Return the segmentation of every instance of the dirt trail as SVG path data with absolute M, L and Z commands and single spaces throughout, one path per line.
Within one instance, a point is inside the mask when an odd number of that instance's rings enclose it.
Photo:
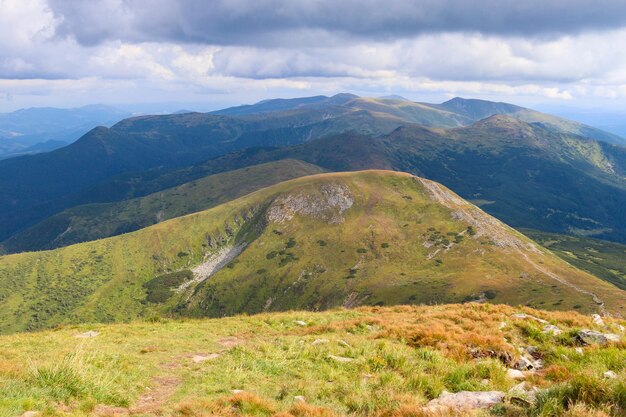
M 173 370 L 182 366 L 185 361 L 193 360 L 195 354 L 187 354 L 173 358 L 175 362 L 165 363 L 161 365 L 166 375 L 157 375 L 151 379 L 151 387 L 147 389 L 137 400 L 133 406 L 126 408 L 103 405 L 99 405 L 94 408 L 93 414 L 97 416 L 106 417 L 152 414 L 159 414 L 170 399 L 176 392 L 182 383 L 182 379 L 178 376 L 172 374 Z M 214 353 L 204 355 L 218 355 L 210 359 L 216 359 L 224 353 L 236 347 L 245 343 L 245 339 L 235 336 L 228 336 L 220 339 L 216 342 L 223 348 Z
M 527 254 L 520 250 L 517 251 L 526 259 L 526 261 L 538 271 L 561 283 L 562 284 L 571 288 L 580 293 L 590 296 L 596 305 L 598 305 L 598 309 L 601 315 L 605 316 L 609 315 L 605 308 L 605 303 L 594 293 L 590 291 L 583 289 L 568 281 L 556 274 L 548 270 L 544 267 L 538 264 L 531 259 Z
M 135 404 L 129 408 L 115 407 L 103 405 L 96 406 L 93 413 L 98 416 L 120 416 L 140 414 L 148 414 L 158 412 L 168 401 L 176 391 L 182 382 L 180 378 L 176 376 L 169 375 L 167 376 L 157 376 L 152 379 L 152 387 L 147 389 L 137 400 Z

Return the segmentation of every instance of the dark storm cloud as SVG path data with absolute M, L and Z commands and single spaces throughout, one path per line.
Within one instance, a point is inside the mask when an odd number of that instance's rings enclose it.
M 355 38 L 385 40 L 410 37 L 425 33 L 450 32 L 474 32 L 504 36 L 540 37 L 579 33 L 590 30 L 612 29 L 626 25 L 626 1 L 622 0 L 331 0 L 100 0 L 92 1 L 50 0 L 50 8 L 61 21 L 57 34 L 74 37 L 82 44 L 93 45 L 107 40 L 193 42 L 226 45 L 297 45 L 319 43 L 323 46 L 346 39 Z

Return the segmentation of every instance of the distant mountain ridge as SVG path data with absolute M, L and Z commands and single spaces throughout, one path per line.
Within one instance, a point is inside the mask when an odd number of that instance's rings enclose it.
M 169 219 L 201 211 L 271 185 L 294 178 L 325 172 L 321 168 L 301 161 L 285 159 L 211 175 L 168 189 L 142 197 L 110 203 L 78 205 L 48 218 L 23 232 L 2 243 L 3 249 L 12 253 L 55 248 L 81 242 L 95 240 L 138 230 Z
M 101 127 L 94 129 L 71 145 L 49 153 L 0 161 L 0 241 L 5 239 L 69 207 L 96 202 L 102 203 L 146 195 L 109 186 L 120 176 L 157 177 L 162 173 L 200 164 L 208 160 L 248 150 L 250 160 L 260 163 L 287 158 L 301 159 L 330 170 L 381 168 L 403 170 L 437 179 L 468 197 L 470 190 L 460 174 L 465 168 L 454 161 L 477 164 L 481 159 L 491 161 L 481 170 L 472 165 L 468 177 L 480 179 L 483 189 L 471 192 L 486 195 L 496 187 L 519 204 L 498 211 L 505 195 L 498 195 L 496 204 L 484 208 L 514 224 L 529 227 L 528 221 L 541 221 L 551 231 L 564 232 L 570 227 L 595 230 L 596 235 L 626 240 L 621 228 L 624 222 L 607 208 L 621 205 L 625 148 L 591 140 L 571 132 L 582 129 L 578 124 L 509 104 L 456 98 L 440 105 L 396 99 L 361 98 L 347 93 L 331 97 L 319 96 L 299 99 L 269 100 L 254 105 L 225 109 L 216 113 L 189 113 L 159 116 L 143 116 L 126 119 L 109 128 Z M 595 187 L 593 194 L 605 201 L 606 209 L 591 207 L 588 201 L 576 209 L 576 202 L 540 190 L 553 180 L 548 177 L 534 179 L 545 202 L 543 210 L 554 210 L 559 221 L 547 220 L 532 213 L 521 214 L 531 195 L 523 192 L 517 196 L 509 196 L 504 186 L 488 179 L 494 175 L 487 169 L 498 169 L 511 158 L 517 158 L 521 148 L 532 167 L 545 158 L 539 154 L 550 151 L 549 163 L 567 172 L 570 190 L 564 190 L 566 194 L 582 189 L 577 181 Z M 152 182 L 146 193 L 161 191 L 165 185 L 176 186 L 190 180 L 184 174 L 181 181 Z M 250 154 L 254 148 L 280 148 L 263 157 Z M 475 121 L 471 118 L 502 110 L 513 114 L 502 117 L 491 116 Z M 135 190 L 145 188 L 144 179 L 129 186 Z M 516 149 L 510 156 L 499 156 L 500 149 Z M 347 134 L 348 142 L 339 144 L 337 135 Z M 516 174 L 512 172 L 498 174 L 506 177 L 505 184 Z M 533 175 L 521 166 L 515 168 L 528 175 Z M 483 150 L 491 148 L 493 153 L 483 154 Z M 235 168 L 247 166 L 241 160 Z M 388 139 L 402 137 L 397 143 Z M 517 136 L 519 145 L 510 141 Z
M 265 100 L 256 104 L 233 107 L 215 112 L 213 114 L 240 115 L 249 115 L 313 107 L 325 104 L 339 104 L 349 107 L 359 107 L 368 108 L 362 103 L 369 102 L 369 106 L 376 107 L 386 112 L 397 116 L 402 115 L 403 120 L 434 127 L 449 127 L 469 125 L 479 120 L 498 114 L 509 115 L 529 123 L 544 124 L 563 133 L 570 133 L 626 147 L 626 139 L 614 134 L 577 122 L 508 103 L 457 97 L 440 104 L 436 104 L 411 101 L 401 96 L 393 95 L 376 98 L 363 98 L 349 94 L 339 94 L 331 97 L 320 96 L 292 99 L 279 99 Z M 438 110 L 446 112 L 448 120 L 439 112 L 439 118 L 433 117 Z M 391 107 L 395 107 L 395 111 L 390 111 Z
M 67 109 L 48 107 L 20 109 L 9 113 L 0 113 L 0 158 L 5 158 L 11 156 L 48 151 L 64 146 L 76 140 L 93 128 L 100 125 L 109 126 L 132 115 L 128 112 L 109 106 L 99 104 Z
M 184 168 L 121 175 L 84 192 L 78 201 L 111 203 L 96 205 L 76 206 L 22 231 L 3 243 L 4 249 L 10 252 L 43 249 L 134 230 L 125 226 L 115 232 L 123 223 L 147 226 L 154 220 L 155 212 L 146 207 L 136 213 L 145 213 L 146 219 L 129 217 L 127 205 L 145 198 L 157 201 L 156 207 L 179 207 L 182 194 L 194 202 L 209 191 L 196 187 L 198 178 L 225 172 L 214 177 L 234 175 L 245 167 L 255 168 L 289 158 L 303 160 L 332 171 L 341 171 L 374 168 L 413 172 L 445 183 L 489 212 L 517 227 L 532 227 L 559 232 L 589 234 L 620 241 L 626 239 L 623 217 L 619 214 L 626 197 L 624 181 L 626 158 L 623 148 L 570 135 L 555 134 L 538 125 L 529 124 L 509 116 L 495 115 L 466 127 L 445 130 L 409 125 L 375 138 L 350 132 L 318 139 L 294 146 L 277 148 L 249 148 Z M 240 183 L 231 183 L 234 188 L 246 188 L 256 181 L 240 179 Z M 112 210 L 122 216 L 116 221 L 107 213 Z M 187 191 L 180 195 L 179 187 Z M 599 200 L 603 201 L 602 206 L 594 203 Z M 274 167 L 285 166 L 284 161 Z M 99 200 L 107 195 L 109 200 Z

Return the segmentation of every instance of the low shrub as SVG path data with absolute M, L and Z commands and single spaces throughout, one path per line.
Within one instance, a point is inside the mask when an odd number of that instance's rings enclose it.
M 189 270 L 182 270 L 180 271 L 174 272 L 158 276 L 143 284 L 143 286 L 147 291 L 146 300 L 153 303 L 162 303 L 168 300 L 173 294 L 172 289 L 178 287 L 187 281 L 193 279 L 193 273 Z

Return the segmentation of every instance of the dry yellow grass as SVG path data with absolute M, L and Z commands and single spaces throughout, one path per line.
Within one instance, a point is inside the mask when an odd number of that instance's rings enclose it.
M 47 416 L 140 415 L 144 416 L 313 417 L 358 416 L 391 417 L 424 416 L 423 406 L 444 391 L 508 390 L 518 382 L 507 378 L 506 371 L 519 356 L 518 347 L 536 346 L 544 361 L 545 369 L 526 379 L 543 391 L 537 405 L 526 409 L 507 403 L 498 409 L 498 415 L 510 417 L 580 416 L 584 415 L 617 417 L 626 405 L 626 349 L 620 344 L 584 348 L 584 355 L 577 354 L 573 336 L 579 328 L 617 331 L 621 320 L 606 318 L 606 328 L 596 325 L 590 317 L 574 312 L 544 312 L 526 308 L 474 303 L 461 305 L 372 307 L 316 313 L 300 311 L 225 318 L 90 326 L 68 326 L 45 332 L 0 336 L 0 350 L 4 356 L 0 364 L 0 417 L 13 417 L 29 410 L 39 410 Z M 522 312 L 544 319 L 564 330 L 562 336 L 545 335 L 533 320 L 512 318 L 512 314 Z M 88 340 L 74 337 L 88 330 L 97 330 L 99 335 Z M 608 370 L 616 372 L 618 379 L 606 379 L 601 375 Z M 195 362 L 196 355 L 210 359 Z M 336 361 L 332 356 L 349 360 Z

